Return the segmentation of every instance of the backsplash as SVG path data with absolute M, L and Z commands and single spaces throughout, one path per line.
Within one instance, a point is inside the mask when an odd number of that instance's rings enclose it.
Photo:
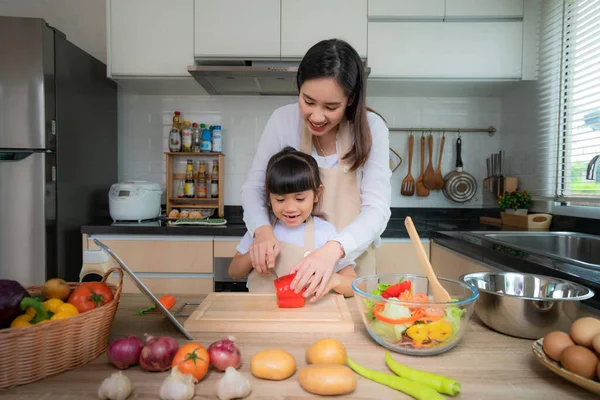
M 168 133 L 172 123 L 173 110 L 180 110 L 184 118 L 193 122 L 223 125 L 223 151 L 225 155 L 225 205 L 241 205 L 241 186 L 251 165 L 259 138 L 270 115 L 277 107 L 298 101 L 296 97 L 200 96 L 176 96 L 142 95 L 119 91 L 119 180 L 146 180 L 165 184 L 166 169 L 164 152 L 168 150 Z M 400 184 L 407 173 L 409 132 L 390 132 L 390 145 L 403 159 L 402 164 L 392 176 L 392 207 L 432 207 L 436 208 L 459 207 L 482 207 L 491 205 L 489 199 L 484 202 L 481 185 L 486 173 L 485 159 L 492 152 L 498 152 L 501 141 L 502 103 L 501 98 L 473 98 L 377 97 L 367 98 L 369 106 L 384 116 L 390 127 L 439 127 L 486 128 L 492 124 L 498 130 L 492 138 L 486 133 L 462 133 L 464 171 L 471 173 L 478 182 L 477 196 L 467 203 L 461 204 L 448 200 L 441 191 L 432 192 L 428 198 L 400 196 Z M 442 175 L 455 169 L 457 133 L 446 133 L 446 138 L 442 164 Z M 415 181 L 419 174 L 420 133 L 416 132 L 412 171 Z M 434 169 L 437 165 L 441 133 L 433 131 L 434 147 L 433 153 Z M 425 167 L 428 162 L 426 149 Z

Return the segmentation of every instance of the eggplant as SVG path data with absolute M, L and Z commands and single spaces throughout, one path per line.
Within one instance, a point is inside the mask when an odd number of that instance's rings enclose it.
M 22 299 L 30 296 L 27 290 L 17 281 L 4 279 L 0 279 L 0 329 L 7 328 L 16 317 L 24 313 L 19 306 Z

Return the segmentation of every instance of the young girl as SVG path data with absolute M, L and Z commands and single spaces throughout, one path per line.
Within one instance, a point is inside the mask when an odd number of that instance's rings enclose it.
M 250 292 L 275 292 L 273 281 L 274 276 L 269 269 L 273 269 L 278 277 L 289 274 L 291 267 L 300 261 L 310 252 L 323 246 L 338 234 L 333 224 L 315 215 L 315 208 L 323 191 L 319 170 L 316 160 L 308 154 L 298 151 L 291 147 L 287 147 L 270 158 L 267 166 L 265 188 L 267 206 L 274 218 L 272 224 L 274 234 L 280 243 L 280 252 L 274 265 L 268 265 L 267 268 L 254 267 L 249 248 L 253 240 L 249 232 L 241 240 L 229 269 L 229 274 L 232 279 L 240 279 L 248 275 L 248 288 Z M 333 290 L 349 298 L 353 295 L 352 282 L 357 276 L 354 270 L 355 262 L 341 259 L 336 265 L 325 292 Z M 317 299 L 313 296 L 311 302 Z

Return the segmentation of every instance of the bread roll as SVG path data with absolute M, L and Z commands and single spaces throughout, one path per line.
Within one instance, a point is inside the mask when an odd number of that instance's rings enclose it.
M 189 215 L 190 219 L 191 218 L 197 219 L 202 218 L 201 213 L 198 211 L 191 211 Z
M 184 210 L 180 212 L 179 217 L 182 218 L 188 218 L 189 216 L 189 211 L 185 210 Z
M 168 215 L 169 218 L 176 218 L 180 215 L 179 210 L 175 209 L 173 209 L 173 211 L 172 209 Z

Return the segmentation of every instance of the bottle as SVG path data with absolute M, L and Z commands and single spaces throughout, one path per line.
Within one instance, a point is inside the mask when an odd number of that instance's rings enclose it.
M 219 125 L 215 125 L 214 127 L 213 125 L 212 138 L 212 152 L 222 152 L 222 135 L 221 126 Z
M 173 124 L 169 136 L 169 150 L 172 152 L 181 152 L 181 134 L 179 126 L 180 126 L 179 120 L 180 116 L 180 111 L 175 111 L 173 118 Z
M 192 126 L 192 152 L 201 152 L 201 132 L 198 127 L 198 123 L 193 123 Z
M 213 165 L 212 173 L 211 186 L 211 197 L 216 198 L 218 198 L 218 167 L 216 161 Z
M 195 196 L 195 187 L 193 175 L 193 167 L 192 160 L 187 160 L 185 179 L 185 197 L 188 198 L 194 198 Z
M 201 162 L 198 167 L 197 181 L 196 190 L 196 197 L 201 198 L 206 198 L 207 196 L 206 185 L 207 182 L 206 177 L 206 166 L 205 164 Z
M 211 152 L 212 148 L 211 137 L 210 130 L 205 128 L 202 132 L 202 139 L 201 148 L 202 152 Z
M 182 147 L 181 151 L 184 152 L 191 152 L 192 150 L 192 130 L 190 125 L 190 121 L 186 120 L 185 119 L 184 124 L 181 132 L 182 140 Z

